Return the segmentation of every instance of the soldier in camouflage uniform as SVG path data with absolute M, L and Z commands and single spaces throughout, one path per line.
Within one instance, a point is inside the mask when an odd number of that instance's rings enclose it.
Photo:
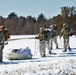
M 71 33 L 70 29 L 69 29 L 67 24 L 65 22 L 63 25 L 63 29 L 62 29 L 60 34 L 60 38 L 63 36 L 64 50 L 63 52 L 67 51 L 67 47 L 70 51 L 71 49 L 69 45 L 69 36 Z
M 0 29 L 0 62 L 2 62 L 3 54 L 4 45 L 5 41 L 5 36 L 2 29 Z
M 53 49 L 53 40 L 56 46 L 56 49 L 58 49 L 57 36 L 57 32 L 54 28 L 54 25 L 50 25 L 50 41 L 49 39 L 50 47 L 51 50 Z M 51 51 L 50 50 L 50 52 L 51 55 Z
M 35 38 L 39 39 L 39 49 L 41 57 L 45 57 L 45 42 L 44 37 L 43 28 L 40 28 L 39 31 L 38 37 Z
M 43 32 L 44 35 L 45 45 L 47 49 L 49 54 L 50 54 L 51 51 L 50 46 L 49 39 L 50 41 L 50 29 L 49 28 L 45 28 Z

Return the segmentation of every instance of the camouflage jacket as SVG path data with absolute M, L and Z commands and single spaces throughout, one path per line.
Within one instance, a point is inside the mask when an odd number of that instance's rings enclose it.
M 70 33 L 71 33 L 69 29 L 62 29 L 60 35 L 61 38 L 63 35 L 63 38 L 68 38 Z
M 57 36 L 57 31 L 53 29 L 50 29 L 50 38 Z
M 3 32 L 1 30 L 0 33 L 0 45 L 4 44 L 5 40 L 5 36 Z
M 38 39 L 41 41 L 45 40 L 44 39 L 44 34 L 43 33 L 39 33 L 38 35 Z

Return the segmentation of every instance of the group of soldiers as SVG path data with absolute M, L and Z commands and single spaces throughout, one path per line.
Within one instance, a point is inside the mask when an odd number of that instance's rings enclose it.
M 45 28 L 43 27 L 39 29 L 39 32 L 37 37 L 34 37 L 40 40 L 39 41 L 39 48 L 41 57 L 45 57 L 46 55 L 45 56 L 46 53 L 46 49 L 45 51 L 46 47 L 45 49 L 47 43 L 47 47 L 49 51 L 49 54 L 53 53 L 51 52 L 53 48 L 53 41 L 55 43 L 56 47 L 56 49 L 58 49 L 58 45 L 57 38 L 58 34 L 57 33 L 57 26 L 55 23 L 54 25 L 50 25 L 50 27 L 49 28 Z M 59 37 L 61 38 L 63 36 L 64 49 L 63 52 L 66 52 L 67 50 L 71 50 L 69 43 L 69 36 L 72 36 L 72 32 L 73 33 L 70 27 L 69 28 L 69 24 L 68 26 L 65 22 L 63 25 L 63 28 L 60 33 Z M 1 27 L 0 30 L 0 62 L 2 62 L 3 55 L 2 57 L 3 53 L 4 46 L 5 44 L 5 40 L 6 42 L 9 37 L 10 39 L 10 36 L 7 29 L 6 30 L 5 26 L 0 26 Z
M 45 53 L 46 55 L 46 50 L 45 49 L 47 48 L 45 48 L 47 44 L 48 51 L 49 49 L 49 54 L 53 53 L 52 52 L 53 46 L 53 41 L 55 43 L 56 47 L 56 49 L 60 48 L 58 46 L 57 35 L 58 37 L 57 30 L 57 26 L 55 23 L 54 25 L 50 25 L 50 27 L 48 28 L 43 28 L 43 27 L 39 29 L 39 32 L 37 37 L 35 38 L 39 39 L 39 49 L 41 57 L 45 57 L 46 56 Z M 63 35 L 64 50 L 62 51 L 65 52 L 68 50 L 71 50 L 69 43 L 69 36 L 73 35 L 72 34 L 72 31 L 69 26 L 69 25 L 65 23 L 64 22 L 63 27 L 59 35 L 60 39 Z

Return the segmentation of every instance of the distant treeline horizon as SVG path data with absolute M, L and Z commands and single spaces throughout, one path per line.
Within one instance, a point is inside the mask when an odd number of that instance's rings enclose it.
M 0 25 L 2 25 L 6 26 L 6 27 L 11 35 L 33 35 L 38 34 L 39 30 L 40 27 L 44 27 L 48 28 L 51 24 L 56 24 L 58 27 L 58 34 L 59 34 L 61 29 L 62 29 L 63 24 L 66 23 L 71 27 L 69 28 L 72 28 L 74 32 L 75 35 L 76 33 L 76 7 L 72 6 L 73 7 L 64 6 L 66 7 L 61 7 L 61 14 L 56 15 L 58 16 L 53 16 L 53 18 L 46 19 L 45 15 L 42 13 L 36 18 L 31 16 L 23 17 L 25 16 L 19 16 L 19 18 L 15 12 L 10 13 L 7 18 L 2 18 L 4 17 L 0 16 Z

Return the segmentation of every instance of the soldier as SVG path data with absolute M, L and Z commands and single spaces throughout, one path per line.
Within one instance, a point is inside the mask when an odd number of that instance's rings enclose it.
M 70 51 L 71 49 L 69 45 L 69 36 L 71 33 L 71 31 L 66 23 L 63 24 L 63 30 L 62 28 L 60 35 L 60 39 L 63 35 L 63 38 L 64 48 L 63 52 L 66 52 L 67 51 L 67 47 Z
M 49 42 L 50 38 L 50 29 L 49 28 L 45 28 L 43 32 L 44 35 L 45 45 L 49 52 L 49 55 L 51 51 Z
M 56 45 L 56 49 L 58 49 L 57 38 L 57 32 L 54 28 L 54 25 L 50 25 L 50 41 L 49 39 L 50 47 L 50 48 L 52 51 L 53 47 L 53 40 Z M 50 52 L 51 55 L 51 51 L 50 50 Z
M 5 41 L 5 36 L 3 31 L 4 31 L 4 27 L 2 30 L 2 26 L 0 29 L 0 62 L 2 62 L 3 54 L 4 45 Z
M 39 31 L 38 37 L 35 38 L 39 39 L 39 49 L 41 57 L 45 57 L 45 43 L 43 31 L 43 28 L 40 28 Z
M 55 31 L 55 37 L 54 35 L 55 40 L 56 41 L 54 41 L 56 45 L 56 49 L 58 49 L 57 37 L 58 34 L 57 31 L 58 28 L 56 24 L 54 24 L 53 27 L 54 33 Z

